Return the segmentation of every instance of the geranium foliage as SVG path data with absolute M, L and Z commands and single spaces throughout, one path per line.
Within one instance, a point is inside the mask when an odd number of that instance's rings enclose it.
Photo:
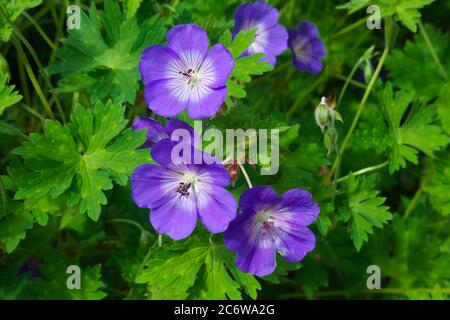
M 101 1 L 68 1 L 0 0 L 0 299 L 300 299 L 307 298 L 406 299 L 448 299 L 450 295 L 450 41 L 446 1 L 416 0 L 219 1 L 215 0 L 170 1 L 109 0 Z M 367 289 L 368 266 L 379 266 L 381 287 L 375 293 Z M 76 290 L 77 282 L 70 274 L 79 270 L 81 287 Z M 238 131 L 247 137 L 240 141 L 232 135 Z M 219 140 L 225 145 L 214 149 Z

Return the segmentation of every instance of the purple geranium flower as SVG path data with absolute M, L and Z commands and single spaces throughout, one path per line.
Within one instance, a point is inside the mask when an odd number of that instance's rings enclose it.
M 147 148 L 151 147 L 158 142 L 163 139 L 170 139 L 173 133 L 177 130 L 186 130 L 186 132 L 191 138 L 191 142 L 197 145 L 196 141 L 193 140 L 197 138 L 194 133 L 194 129 L 190 125 L 183 121 L 178 119 L 172 119 L 167 122 L 165 127 L 160 123 L 156 120 L 151 118 L 140 117 L 133 121 L 132 128 L 134 130 L 138 130 L 147 129 L 146 133 L 147 139 L 145 143 L 140 148 Z M 181 139 L 177 140 L 180 141 Z
M 191 234 L 195 228 L 198 216 L 204 226 L 212 233 L 219 233 L 226 230 L 230 222 L 236 215 L 236 201 L 230 192 L 224 188 L 230 184 L 230 178 L 227 171 L 223 165 L 213 163 L 214 158 L 210 155 L 202 152 L 183 142 L 175 142 L 165 138 L 152 147 L 151 152 L 153 158 L 158 164 L 147 164 L 139 166 L 131 176 L 132 197 L 139 207 L 151 209 L 150 220 L 154 228 L 160 233 L 169 235 L 173 239 L 177 240 L 185 238 Z M 186 150 L 185 147 L 192 151 L 188 160 L 177 159 L 176 150 Z M 201 164 L 194 164 L 193 159 L 202 159 Z
M 236 264 L 241 271 L 260 276 L 264 276 L 273 272 L 276 266 L 276 253 L 279 252 L 288 262 L 297 262 L 303 259 L 306 254 L 315 248 L 315 235 L 306 227 L 317 219 L 320 209 L 308 191 L 299 189 L 293 189 L 286 192 L 280 198 L 272 188 L 267 186 L 256 186 L 243 193 L 239 201 L 241 213 L 232 221 L 224 236 L 225 245 L 231 250 L 237 253 Z
M 154 45 L 145 49 L 141 57 L 139 68 L 145 88 L 144 93 L 145 99 L 150 109 L 160 116 L 170 117 L 178 115 L 187 107 L 189 117 L 194 118 L 205 118 L 214 115 L 219 109 L 226 97 L 227 93 L 226 83 L 234 66 L 234 61 L 230 52 L 221 44 L 217 44 L 208 49 L 208 37 L 204 29 L 192 24 L 178 25 L 170 29 L 167 35 L 167 46 Z
M 244 53 L 244 56 L 259 53 L 265 53 L 265 58 L 262 60 L 266 60 L 274 66 L 276 62 L 276 57 L 287 49 L 288 34 L 284 26 L 278 24 L 279 12 L 274 8 L 263 1 L 259 1 L 254 3 L 244 3 L 238 6 L 234 14 L 235 24 L 234 33 L 236 34 L 241 31 L 248 31 L 256 28 L 256 33 L 254 37 L 254 41 Z
M 301 71 L 307 71 L 313 74 L 317 74 L 322 70 L 323 66 L 321 60 L 326 54 L 325 48 L 323 42 L 319 39 L 317 27 L 312 23 L 308 21 L 304 21 L 295 29 L 288 29 L 289 37 L 289 47 L 291 48 L 293 56 L 293 63 L 296 68 Z

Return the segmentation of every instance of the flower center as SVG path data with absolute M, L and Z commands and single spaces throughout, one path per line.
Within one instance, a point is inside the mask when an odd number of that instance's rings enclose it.
M 280 228 L 279 227 L 275 225 L 275 218 L 271 212 L 267 210 L 264 210 L 256 215 L 256 227 L 260 229 L 262 236 L 274 243 L 277 242 L 280 230 Z
M 188 183 L 180 182 L 176 189 L 176 192 L 180 194 L 180 199 L 183 197 L 189 198 L 190 194 L 189 190 L 192 184 L 190 183 Z
M 179 71 L 179 73 L 187 83 L 188 85 L 192 85 L 199 81 L 198 73 L 193 69 L 192 70 L 191 68 L 186 71 Z

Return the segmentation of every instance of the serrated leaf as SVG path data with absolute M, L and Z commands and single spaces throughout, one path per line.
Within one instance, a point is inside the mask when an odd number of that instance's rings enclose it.
M 62 86 L 66 83 L 71 83 L 72 89 L 78 85 L 78 89 L 86 88 L 86 82 L 90 85 L 91 101 L 95 102 L 100 99 L 110 98 L 119 103 L 123 102 L 134 103 L 139 86 L 139 74 L 137 68 L 140 55 L 143 49 L 149 45 L 161 43 L 164 38 L 166 29 L 163 21 L 155 15 L 140 25 L 136 17 L 127 17 L 122 13 L 118 3 L 108 0 L 105 4 L 105 10 L 98 12 L 93 3 L 89 10 L 89 16 L 82 11 L 80 24 L 83 28 L 70 30 L 68 38 L 64 39 L 62 48 L 57 51 L 58 60 L 47 67 L 50 74 L 63 74 Z M 77 77 L 77 82 L 73 81 L 71 77 Z M 102 29 L 106 30 L 105 35 L 101 34 Z M 132 14 L 127 10 L 128 15 Z
M 438 212 L 444 215 L 450 215 L 450 199 L 449 195 L 450 191 L 450 155 L 448 154 L 433 160 L 429 159 L 426 164 L 425 174 L 423 181 L 423 189 L 428 196 L 432 207 Z
M 248 56 L 242 57 L 242 55 L 254 40 L 256 29 L 245 32 L 241 31 L 233 39 L 230 31 L 226 30 L 219 40 L 232 54 L 233 58 L 235 61 L 235 65 L 230 78 L 227 83 L 228 93 L 226 102 L 229 107 L 233 107 L 234 104 L 231 98 L 235 98 L 240 99 L 246 97 L 246 92 L 242 83 L 251 82 L 251 76 L 262 74 L 273 69 L 273 66 L 266 61 L 262 61 L 265 55 L 264 53 L 259 53 Z
M 6 108 L 10 107 L 18 102 L 22 99 L 22 96 L 15 91 L 14 90 L 14 85 L 7 86 L 7 82 L 8 76 L 5 74 L 2 75 L 0 75 L 0 116 L 2 115 Z
M 404 25 L 413 32 L 416 32 L 418 23 L 421 16 L 419 9 L 421 9 L 425 6 L 432 3 L 435 0 L 352 0 L 342 5 L 338 6 L 338 9 L 346 9 L 351 14 L 362 9 L 366 8 L 370 5 L 375 5 L 379 7 L 382 15 L 384 16 L 393 15 L 395 19 L 401 21 L 403 25 Z
M 435 110 L 433 106 L 416 103 L 409 114 L 406 120 L 403 121 L 405 113 L 413 102 L 414 92 L 401 91 L 394 93 L 393 88 L 391 83 L 387 83 L 382 95 L 382 107 L 383 113 L 389 128 L 391 139 L 390 145 L 391 149 L 389 156 L 390 161 L 389 165 L 389 169 L 391 173 L 405 166 L 407 161 L 417 164 L 418 160 L 418 152 L 421 151 L 431 157 L 435 151 L 439 150 L 446 145 L 449 141 L 448 137 L 443 133 L 439 126 L 433 124 L 435 116 Z
M 149 259 L 144 270 L 137 276 L 137 283 L 146 283 L 152 299 L 241 299 L 240 289 L 244 289 L 249 296 L 256 299 L 256 290 L 261 289 L 259 284 L 252 275 L 242 273 L 234 266 L 231 255 L 223 245 L 208 244 L 196 239 L 189 239 L 182 244 L 176 243 L 162 249 Z M 168 270 L 173 270 L 169 274 Z
M 43 0 L 0 0 L 0 4 L 10 20 L 14 22 L 22 13 L 24 11 L 37 6 L 41 4 Z M 11 26 L 2 14 L 0 14 L 0 40 L 4 42 L 8 42 L 12 34 L 12 30 Z
M 136 150 L 145 142 L 145 132 L 128 129 L 123 131 L 127 123 L 124 117 L 124 108 L 110 102 L 104 104 L 100 102 L 95 105 L 93 109 L 86 109 L 77 104 L 75 108 L 69 124 L 64 126 L 55 121 L 46 120 L 45 134 L 30 134 L 30 141 L 12 151 L 23 157 L 28 171 L 19 178 L 19 188 L 14 199 L 38 200 L 47 196 L 57 198 L 64 194 L 68 197 L 68 206 L 79 205 L 80 213 L 87 213 L 90 218 L 97 221 L 101 212 L 101 206 L 108 203 L 104 191 L 113 188 L 112 180 L 122 185 L 126 184 L 135 167 L 147 161 L 149 157 L 148 152 Z M 76 144 L 76 140 L 80 140 L 80 145 Z
M 340 209 L 337 216 L 338 220 L 348 223 L 347 231 L 349 232 L 357 251 L 359 251 L 365 241 L 368 241 L 368 235 L 373 233 L 373 227 L 382 228 L 384 223 L 392 219 L 392 215 L 389 211 L 387 206 L 384 206 L 385 198 L 378 196 L 379 191 L 374 190 L 375 183 L 373 179 L 364 177 L 360 178 L 351 175 L 346 182 L 345 186 L 347 197 L 346 207 Z
M 0 222 L 0 240 L 5 246 L 7 254 L 13 252 L 16 248 L 21 240 L 25 239 L 27 230 L 33 228 L 33 218 L 31 214 L 24 210 L 18 210 L 14 212 L 10 212 L 8 216 Z

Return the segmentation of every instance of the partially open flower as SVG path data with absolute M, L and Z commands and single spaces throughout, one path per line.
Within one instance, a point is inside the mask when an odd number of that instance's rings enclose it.
M 244 3 L 238 6 L 234 14 L 235 20 L 235 24 L 234 33 L 236 34 L 241 31 L 249 31 L 253 29 L 256 29 L 253 42 L 244 53 L 244 56 L 251 55 L 257 53 L 264 53 L 265 55 L 264 60 L 268 61 L 270 64 L 275 65 L 277 56 L 284 52 L 287 48 L 287 43 L 288 35 L 284 26 L 278 24 L 279 12 L 274 8 L 263 1 L 259 1 L 254 3 Z
M 155 144 L 161 140 L 166 139 L 170 139 L 173 133 L 177 130 L 185 130 L 189 134 L 191 138 L 191 142 L 194 143 L 194 139 L 197 139 L 194 133 L 194 129 L 190 125 L 183 121 L 178 119 L 172 119 L 167 122 L 165 127 L 160 123 L 156 120 L 151 118 L 139 117 L 134 121 L 132 125 L 132 129 L 137 131 L 138 130 L 146 129 L 147 140 L 140 148 L 147 148 L 151 147 Z

